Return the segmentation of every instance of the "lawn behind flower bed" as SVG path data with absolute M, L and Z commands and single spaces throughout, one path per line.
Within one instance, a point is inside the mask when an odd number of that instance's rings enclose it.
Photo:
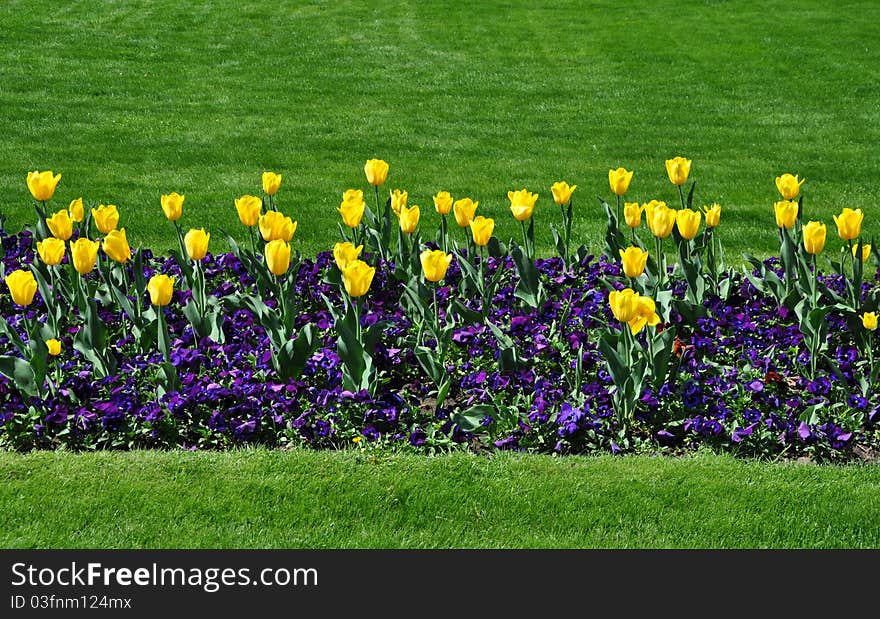
M 489 458 L 460 453 L 438 458 L 383 453 L 245 450 L 221 453 L 150 452 L 80 454 L 60 453 L 0 454 L 0 547 L 72 547 L 315 548 L 598 547 L 621 548 L 694 547 L 880 547 L 880 525 L 874 508 L 880 485 L 880 465 L 821 466 L 795 463 L 771 464 L 710 455 L 682 458 L 620 457 L 557 458 L 502 454 Z

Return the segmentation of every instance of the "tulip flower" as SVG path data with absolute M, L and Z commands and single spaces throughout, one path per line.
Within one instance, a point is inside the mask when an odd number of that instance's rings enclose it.
M 286 217 L 281 213 L 277 211 L 268 211 L 259 218 L 258 222 L 260 231 L 264 241 L 268 242 L 279 239 L 288 242 L 292 239 L 297 227 L 297 222 L 292 221 L 290 217 Z
M 65 242 L 57 238 L 51 237 L 37 243 L 37 251 L 39 256 L 44 263 L 49 266 L 54 266 L 59 264 L 63 259 L 65 252 Z
M 184 237 L 184 242 L 187 253 L 190 258 L 195 261 L 199 261 L 205 258 L 207 252 L 210 239 L 210 233 L 207 233 L 204 228 L 199 229 L 190 229 Z
M 356 247 L 350 242 L 338 242 L 334 245 L 333 252 L 335 262 L 340 271 L 343 271 L 347 265 L 353 261 L 358 259 L 363 249 L 363 244 Z
M 470 226 L 474 243 L 478 246 L 483 247 L 487 245 L 494 231 L 494 220 L 491 218 L 487 218 L 482 216 L 478 216 L 471 221 Z
M 420 214 L 420 210 L 418 206 L 413 206 L 412 208 L 408 208 L 405 206 L 401 206 L 401 209 L 398 215 L 400 228 L 402 232 L 408 235 L 414 233 L 419 222 Z
M 359 227 L 365 211 L 365 204 L 362 191 L 350 189 L 344 193 L 342 202 L 338 210 L 346 226 L 353 229 Z
M 119 214 L 116 205 L 106 205 L 101 204 L 97 209 L 92 209 L 92 215 L 98 229 L 103 234 L 107 234 L 118 226 L 119 218 Z
M 124 228 L 120 230 L 111 230 L 104 239 L 102 247 L 106 255 L 116 262 L 121 263 L 127 262 L 131 257 L 131 251 Z
M 453 210 L 457 225 L 463 228 L 467 228 L 474 217 L 475 211 L 479 204 L 479 201 L 474 201 L 469 198 L 465 198 L 454 201 Z
M 803 240 L 805 249 L 808 254 L 817 255 L 823 250 L 826 239 L 826 224 L 816 221 L 811 221 L 803 226 Z
M 366 294 L 369 289 L 376 271 L 375 267 L 371 267 L 366 263 L 360 260 L 353 260 L 342 271 L 344 287 L 350 297 L 357 298 Z
M 49 355 L 54 356 L 58 356 L 61 352 L 61 342 L 54 338 L 52 338 L 45 341 Z
M 400 215 L 401 207 L 407 206 L 408 192 L 395 189 L 390 193 L 391 207 L 396 215 Z
M 660 323 L 660 318 L 656 311 L 656 304 L 652 298 L 644 296 L 639 296 L 637 313 L 633 320 L 629 321 L 630 330 L 633 335 L 639 333 L 644 326 L 655 326 Z
M 872 331 L 876 330 L 878 323 L 878 317 L 877 313 L 873 312 L 866 312 L 861 316 L 863 327 L 867 330 Z
M 76 199 L 71 201 L 69 205 L 68 210 L 70 217 L 73 221 L 78 223 L 83 221 L 84 217 L 84 210 L 83 201 L 82 197 Z
M 424 250 L 420 255 L 420 259 L 424 276 L 429 282 L 438 282 L 444 278 L 452 259 L 452 254 L 448 254 L 441 250 Z
M 659 239 L 665 239 L 671 234 L 677 215 L 677 211 L 668 207 L 664 202 L 650 202 L 646 208 L 646 220 L 649 229 L 654 236 Z
M 843 208 L 841 214 L 833 216 L 838 229 L 838 233 L 841 239 L 845 241 L 850 241 L 859 237 L 861 233 L 861 229 L 863 218 L 863 213 L 861 209 L 857 209 Z
M 272 196 L 276 195 L 280 187 L 282 180 L 282 175 L 267 171 L 262 173 L 262 184 L 263 190 L 268 196 Z
M 613 290 L 609 296 L 609 302 L 613 315 L 619 322 L 629 324 L 631 332 L 634 336 L 646 325 L 654 326 L 659 324 L 659 317 L 656 312 L 656 307 L 653 299 L 641 296 L 631 289 L 627 288 L 621 291 Z
M 514 217 L 517 221 L 524 222 L 532 217 L 535 204 L 539 194 L 531 193 L 526 189 L 522 189 L 517 191 L 509 191 L 508 195 L 511 205 L 510 207 Z
M 627 226 L 634 229 L 640 227 L 643 208 L 638 202 L 629 202 L 624 204 L 624 216 Z
M 56 238 L 65 241 L 71 238 L 73 231 L 73 222 L 67 209 L 63 209 L 46 219 L 46 223 L 52 235 Z
M 621 167 L 617 169 L 611 169 L 608 174 L 611 190 L 617 197 L 622 196 L 627 192 L 634 172 L 632 171 L 627 171 L 625 168 Z
M 567 182 L 561 181 L 554 183 L 551 187 L 551 192 L 556 203 L 561 206 L 567 204 L 571 199 L 573 193 L 577 186 L 578 185 L 569 186 Z
M 778 190 L 785 200 L 792 200 L 798 196 L 800 190 L 800 186 L 804 183 L 805 179 L 801 180 L 798 180 L 798 175 L 793 175 L 786 173 L 781 176 L 776 178 L 775 182 Z
M 182 215 L 182 210 L 185 196 L 174 192 L 170 194 L 160 196 L 160 202 L 165 215 L 168 220 L 174 222 L 178 221 Z
M 239 198 L 235 199 L 234 203 L 240 220 L 243 225 L 249 228 L 253 227 L 258 223 L 262 210 L 262 200 L 258 197 L 250 195 L 244 195 Z
M 367 160 L 364 168 L 366 177 L 369 184 L 377 187 L 385 183 L 386 181 L 389 170 L 389 164 L 383 160 L 379 159 L 372 159 Z
M 93 241 L 83 237 L 71 243 L 70 251 L 75 270 L 82 275 L 85 275 L 92 271 L 95 265 L 98 251 L 101 245 L 98 241 Z
M 718 225 L 720 220 L 721 206 L 715 203 L 710 207 L 704 205 L 703 209 L 705 216 L 706 227 L 713 228 Z
M 40 202 L 45 202 L 49 200 L 53 197 L 56 187 L 61 178 L 61 174 L 53 175 L 52 171 L 35 172 L 28 172 L 27 181 L 27 185 L 33 197 Z
M 791 229 L 796 222 L 798 210 L 798 203 L 791 201 L 780 201 L 775 203 L 774 207 L 777 227 L 780 228 Z
M 702 215 L 700 211 L 696 211 L 688 209 L 681 209 L 676 216 L 676 225 L 682 238 L 686 240 L 692 240 L 696 235 L 698 231 Z
M 631 246 L 625 250 L 621 249 L 619 251 L 625 275 L 630 278 L 636 278 L 642 275 L 645 269 L 648 257 L 648 252 L 644 251 L 640 248 L 635 246 Z
M 154 306 L 161 307 L 167 306 L 171 301 L 175 280 L 176 279 L 164 274 L 158 274 L 151 277 L 148 283 L 147 288 L 150 296 L 151 302 Z
M 269 269 L 274 275 L 279 276 L 284 275 L 288 270 L 290 265 L 291 249 L 288 243 L 280 239 L 270 241 L 266 246 L 265 251 L 266 262 Z
M 32 302 L 37 289 L 37 283 L 33 273 L 29 270 L 16 270 L 5 276 L 5 281 L 10 292 L 13 300 L 17 305 L 24 307 L 29 306 Z
M 687 181 L 691 167 L 692 161 L 682 157 L 676 157 L 665 162 L 668 177 L 671 183 L 679 187 Z
M 448 215 L 452 208 L 453 204 L 453 199 L 448 191 L 442 191 L 434 195 L 433 198 L 435 209 L 439 215 Z
M 862 254 L 861 259 L 864 264 L 869 259 L 871 252 L 872 248 L 871 244 L 862 244 Z M 853 258 L 855 258 L 858 246 L 853 244 L 852 251 Z

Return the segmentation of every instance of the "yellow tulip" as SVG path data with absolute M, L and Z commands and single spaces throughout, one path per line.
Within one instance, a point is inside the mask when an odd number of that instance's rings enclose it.
M 420 255 L 420 259 L 425 279 L 431 282 L 438 282 L 444 278 L 452 259 L 452 254 L 448 254 L 441 250 L 424 250 Z
M 676 225 L 682 238 L 686 240 L 692 240 L 698 233 L 702 215 L 700 211 L 696 211 L 688 209 L 683 209 L 678 211 L 676 218 Z
M 876 330 L 878 323 L 878 315 L 874 312 L 865 312 L 862 316 L 862 323 L 864 328 L 868 330 L 872 331 Z
M 108 233 L 104 239 L 102 247 L 106 255 L 116 262 L 123 263 L 127 262 L 131 257 L 131 250 L 126 235 L 125 229 L 123 228 L 120 230 L 113 230 Z
M 102 234 L 106 234 L 113 230 L 118 226 L 119 218 L 118 208 L 114 205 L 99 205 L 98 209 L 92 209 L 92 215 L 98 229 Z
M 721 211 L 721 206 L 715 203 L 710 207 L 706 206 L 702 207 L 705 214 L 705 220 L 707 227 L 714 228 L 719 224 Z
M 464 228 L 469 226 L 474 217 L 475 211 L 479 204 L 479 201 L 474 201 L 469 198 L 465 198 L 454 201 L 453 210 L 457 225 Z
M 45 341 L 48 351 L 49 355 L 54 356 L 58 356 L 61 352 L 61 342 L 54 338 L 52 338 Z
M 402 232 L 409 235 L 414 232 L 419 222 L 420 216 L 420 210 L 418 206 L 414 206 L 411 208 L 407 208 L 406 206 L 402 206 L 398 215 L 400 228 Z
M 791 229 L 796 222 L 798 210 L 798 203 L 791 201 L 779 201 L 774 204 L 774 208 L 777 228 Z
M 682 157 L 676 157 L 665 162 L 667 174 L 671 183 L 678 186 L 683 184 L 687 181 L 691 167 L 692 161 Z
M 798 196 L 800 190 L 800 186 L 804 183 L 805 179 L 801 180 L 798 180 L 798 175 L 792 175 L 787 173 L 775 179 L 777 189 L 785 200 L 792 200 Z
M 57 185 L 61 178 L 61 174 L 53 175 L 52 171 L 34 171 L 28 173 L 27 180 L 27 185 L 33 197 L 38 201 L 45 202 L 51 199 L 54 194 Z
M 350 242 L 337 242 L 334 246 L 333 251 L 333 255 L 337 266 L 342 272 L 348 264 L 359 257 L 363 249 L 363 244 L 356 247 Z
M 268 243 L 265 248 L 265 252 L 266 262 L 269 269 L 274 275 L 279 276 L 285 274 L 288 270 L 290 265 L 291 249 L 288 243 L 280 239 L 276 239 Z
M 639 294 L 629 288 L 620 291 L 612 290 L 609 296 L 609 303 L 615 319 L 622 323 L 628 323 L 637 316 L 639 307 Z
M 389 170 L 389 164 L 383 160 L 379 159 L 371 159 L 366 161 L 364 169 L 368 183 L 374 186 L 379 186 L 385 183 Z
M 281 212 L 275 211 L 268 211 L 260 217 L 258 221 L 261 234 L 264 241 L 282 240 L 288 242 L 292 239 L 297 227 L 297 222 L 292 221 L 290 217 L 284 216 Z
M 630 278 L 636 278 L 643 275 L 648 257 L 648 252 L 644 251 L 640 248 L 632 245 L 625 250 L 621 249 L 619 251 L 625 275 Z
M 640 296 L 638 300 L 638 306 L 636 316 L 628 323 L 633 335 L 637 334 L 645 326 L 656 326 L 660 321 L 659 315 L 656 312 L 656 306 L 654 300 L 648 297 Z
M 448 191 L 442 191 L 434 195 L 433 198 L 435 209 L 439 215 L 447 215 L 451 211 L 453 203 L 453 199 Z
M 532 216 L 535 204 L 539 194 L 532 193 L 525 189 L 508 192 L 508 197 L 511 203 L 511 210 L 515 219 L 521 222 L 527 221 Z
M 65 253 L 65 242 L 57 238 L 49 237 L 43 241 L 37 242 L 37 251 L 39 256 L 44 263 L 50 266 L 55 266 L 61 262 Z
M 182 215 L 182 210 L 185 196 L 174 192 L 170 194 L 162 195 L 160 198 L 160 202 L 165 215 L 168 220 L 174 222 L 179 220 Z
M 71 255 L 75 269 L 80 275 L 85 275 L 92 271 L 95 265 L 98 251 L 101 244 L 97 241 L 92 241 L 86 238 L 80 238 L 71 244 Z
M 395 214 L 399 214 L 402 206 L 407 206 L 408 192 L 406 191 L 402 191 L 399 189 L 395 189 L 390 194 L 391 207 Z
M 627 193 L 634 171 L 627 171 L 624 167 L 619 167 L 621 168 L 609 170 L 609 182 L 612 192 L 619 197 Z
M 265 193 L 270 196 L 274 196 L 279 190 L 282 180 L 282 175 L 267 171 L 262 173 L 262 186 Z
M 342 271 L 344 287 L 349 296 L 356 298 L 365 295 L 369 289 L 376 270 L 375 267 L 371 267 L 366 263 L 360 260 L 353 260 Z
M 862 255 L 861 259 L 864 264 L 869 259 L 871 252 L 872 248 L 871 244 L 862 244 Z M 858 244 L 852 246 L 852 254 L 854 258 L 855 258 L 858 247 Z
M 242 224 L 247 227 L 252 227 L 256 225 L 260 217 L 262 210 L 262 199 L 258 197 L 250 195 L 245 195 L 234 200 L 234 202 L 239 218 Z
M 808 254 L 815 255 L 819 254 L 823 250 L 826 239 L 826 224 L 816 221 L 811 221 L 803 226 L 803 240 L 805 249 Z
M 861 229 L 863 218 L 863 213 L 861 209 L 857 209 L 843 208 L 841 214 L 833 216 L 838 229 L 838 233 L 841 239 L 845 241 L 849 241 L 858 238 L 861 233 Z
M 33 273 L 29 270 L 17 270 L 8 274 L 5 279 L 13 300 L 19 306 L 25 307 L 31 304 L 37 289 L 37 283 Z
M 76 199 L 71 201 L 68 209 L 70 217 L 74 222 L 82 222 L 84 218 L 84 210 L 83 201 L 82 197 Z
M 482 247 L 487 245 L 494 231 L 494 220 L 491 218 L 487 218 L 482 216 L 478 216 L 471 221 L 470 226 L 474 243 L 478 246 Z
M 66 209 L 62 209 L 50 217 L 46 219 L 46 223 L 52 235 L 56 238 L 65 241 L 71 238 L 73 231 L 73 222 L 70 217 L 69 213 Z
M 653 201 L 645 207 L 647 225 L 652 234 L 656 237 L 661 239 L 665 239 L 671 234 L 677 215 L 677 211 L 668 207 L 664 202 L 659 202 Z
M 365 209 L 365 202 L 363 198 L 363 191 L 350 189 L 344 193 L 342 202 L 338 210 L 342 217 L 344 224 L 350 228 L 355 228 L 359 226 L 363 217 Z
M 207 233 L 204 228 L 199 229 L 190 229 L 184 237 L 184 244 L 188 255 L 192 260 L 199 261 L 205 258 L 207 252 L 210 239 L 210 233 Z
M 631 228 L 638 228 L 641 224 L 641 218 L 644 208 L 636 202 L 628 202 L 624 204 L 624 218 L 627 225 Z
M 557 204 L 562 205 L 568 204 L 577 185 L 569 186 L 567 182 L 560 181 L 555 183 L 551 187 L 551 192 L 554 198 L 554 200 Z
M 167 306 L 171 301 L 175 279 L 164 274 L 159 274 L 151 277 L 147 286 L 152 305 L 160 307 Z

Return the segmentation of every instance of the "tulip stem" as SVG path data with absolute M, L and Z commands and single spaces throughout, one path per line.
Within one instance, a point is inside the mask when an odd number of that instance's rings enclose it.
M 617 202 L 617 212 L 616 225 L 617 229 L 620 229 L 621 209 L 621 197 L 622 196 L 618 195 L 616 196 Z
M 255 258 L 257 255 L 256 243 L 254 230 L 252 226 L 248 228 L 252 249 L 252 251 Z
M 681 208 L 684 209 L 686 208 L 685 201 L 683 194 L 682 185 L 677 185 L 680 196 Z
M 439 308 L 437 300 L 437 283 L 436 285 L 432 286 L 433 304 L 435 323 L 435 330 L 434 332 L 438 349 L 440 345 L 440 329 L 439 312 Z
M 525 222 L 521 220 L 520 222 L 521 226 L 523 241 L 523 245 L 526 252 L 527 257 L 530 257 L 529 247 L 528 246 L 528 242 L 525 225 Z

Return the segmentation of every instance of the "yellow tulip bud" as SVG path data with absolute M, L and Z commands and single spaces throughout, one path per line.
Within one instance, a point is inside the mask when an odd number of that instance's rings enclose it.
M 333 252 L 335 262 L 340 271 L 343 271 L 347 265 L 353 261 L 358 259 L 363 249 L 363 244 L 356 247 L 351 242 L 338 242 L 334 245 Z
M 522 222 L 526 221 L 532 217 L 534 208 L 538 195 L 530 192 L 526 189 L 508 192 L 508 197 L 511 203 L 511 211 L 515 219 Z
M 390 194 L 391 207 L 395 214 L 399 215 L 402 207 L 407 205 L 408 196 L 408 192 L 395 189 Z
M 626 223 L 630 228 L 638 228 L 641 224 L 641 218 L 644 208 L 638 204 L 640 203 L 630 202 L 626 202 L 623 210 Z
M 702 207 L 705 214 L 705 220 L 707 227 L 714 228 L 719 224 L 721 211 L 721 206 L 715 203 L 710 207 L 706 206 Z
M 268 243 L 265 248 L 265 252 L 266 262 L 269 269 L 274 275 L 279 276 L 285 274 L 288 270 L 290 265 L 291 249 L 288 243 L 280 239 L 276 239 Z
M 119 214 L 116 205 L 99 205 L 98 209 L 92 209 L 92 215 L 98 229 L 102 234 L 106 234 L 113 230 L 118 226 L 119 218 Z
M 841 214 L 833 216 L 838 229 L 838 233 L 841 239 L 845 241 L 849 241 L 858 238 L 861 233 L 861 229 L 863 218 L 863 213 L 861 209 L 857 209 L 843 208 Z
M 377 159 L 371 159 L 366 161 L 364 169 L 368 183 L 374 186 L 379 186 L 385 183 L 386 181 L 389 170 L 389 164 L 383 160 Z
M 648 252 L 644 251 L 640 248 L 635 246 L 631 246 L 625 250 L 621 249 L 619 251 L 625 275 L 630 278 L 636 278 L 643 275 L 648 257 Z
M 475 211 L 479 204 L 479 201 L 474 201 L 469 198 L 465 198 L 454 201 L 453 210 L 457 225 L 464 228 L 469 226 L 474 217 Z
M 49 237 L 43 241 L 37 242 L 37 251 L 40 258 L 46 265 L 55 266 L 61 262 L 65 253 L 65 242 L 59 239 L 53 237 Z
M 647 225 L 649 229 L 655 237 L 662 239 L 666 238 L 671 234 L 677 215 L 677 211 L 670 208 L 663 202 L 652 201 L 646 205 L 645 209 Z
M 816 221 L 811 221 L 803 226 L 803 240 L 805 249 L 808 254 L 815 255 L 819 254 L 823 250 L 826 239 L 826 224 Z
M 692 240 L 698 233 L 702 215 L 700 211 L 696 211 L 689 209 L 682 209 L 677 212 L 676 219 L 676 225 L 682 238 L 686 240 Z
M 482 247 L 487 245 L 494 231 L 494 220 L 491 218 L 487 218 L 482 216 L 478 216 L 471 221 L 470 226 L 474 243 L 478 246 Z
M 363 191 L 350 189 L 344 193 L 342 202 L 338 210 L 346 226 L 353 229 L 359 226 L 363 217 L 365 209 L 365 202 L 363 198 Z
M 376 270 L 375 267 L 371 267 L 366 263 L 360 260 L 353 260 L 342 271 L 344 286 L 348 295 L 354 298 L 360 297 L 366 294 L 369 289 Z
M 174 222 L 179 220 L 182 215 L 182 210 L 185 196 L 174 192 L 170 194 L 160 196 L 161 205 L 166 218 L 170 221 Z
M 420 210 L 418 206 L 414 206 L 411 208 L 407 208 L 406 206 L 402 206 L 398 215 L 400 228 L 402 232 L 409 235 L 414 232 L 419 222 L 420 214 Z
M 200 229 L 190 229 L 184 237 L 184 242 L 185 248 L 190 259 L 197 261 L 204 259 L 207 253 L 211 233 L 207 233 L 204 228 Z
M 76 199 L 71 201 L 68 209 L 70 217 L 74 222 L 82 222 L 84 218 L 84 210 L 83 201 L 82 197 Z
M 49 355 L 54 356 L 58 356 L 61 352 L 61 342 L 54 338 L 52 338 L 45 341 L 48 351 Z
M 62 209 L 50 217 L 46 219 L 46 223 L 52 235 L 56 238 L 65 241 L 71 238 L 73 231 L 73 222 L 70 217 L 69 213 L 66 209 Z
M 160 307 L 166 306 L 171 302 L 175 279 L 164 274 L 159 274 L 151 277 L 147 286 L 152 305 Z
M 798 210 L 798 205 L 796 202 L 788 201 L 779 201 L 774 204 L 774 208 L 777 228 L 791 229 L 796 222 Z
M 554 198 L 554 200 L 557 204 L 562 205 L 568 204 L 577 185 L 569 186 L 567 182 L 560 181 L 555 183 L 551 187 L 551 192 Z
M 871 252 L 872 248 L 871 244 L 862 244 L 862 254 L 861 259 L 864 264 L 869 259 Z M 858 247 L 858 244 L 852 246 L 852 254 L 855 259 Z
M 82 275 L 85 275 L 92 271 L 95 265 L 98 251 L 101 244 L 97 241 L 92 241 L 86 238 L 80 238 L 71 244 L 71 255 L 75 270 Z
M 116 262 L 123 263 L 127 262 L 131 257 L 131 250 L 126 237 L 125 229 L 123 228 L 120 230 L 111 230 L 104 239 L 102 247 L 106 255 Z
M 429 282 L 438 282 L 444 278 L 452 259 L 452 254 L 448 254 L 441 250 L 424 250 L 420 255 L 420 259 L 424 276 Z
M 873 331 L 876 330 L 878 323 L 878 315 L 874 312 L 865 312 L 862 316 L 862 321 L 863 327 L 867 330 Z
M 51 199 L 54 194 L 57 185 L 61 178 L 61 174 L 55 175 L 50 171 L 45 171 L 41 172 L 35 171 L 28 173 L 27 179 L 27 185 L 33 197 L 38 201 L 45 202 Z
M 234 200 L 234 202 L 239 218 L 242 224 L 247 227 L 252 227 L 258 223 L 262 210 L 262 199 L 251 195 L 245 195 Z
M 262 182 L 263 190 L 267 195 L 274 196 L 279 190 L 282 180 L 282 175 L 271 172 L 264 172 L 262 175 Z
M 29 270 L 17 270 L 8 274 L 5 279 L 13 300 L 19 306 L 25 307 L 31 304 L 37 289 L 37 283 L 33 273 Z
M 692 161 L 682 157 L 676 157 L 665 162 L 667 174 L 671 183 L 678 186 L 683 184 L 687 181 L 691 167 Z
M 292 239 L 297 227 L 297 222 L 292 221 L 290 217 L 286 217 L 281 213 L 277 211 L 268 211 L 260 217 L 258 221 L 261 234 L 264 241 L 282 240 L 288 242 Z
M 787 173 L 775 179 L 777 189 L 785 200 L 792 200 L 798 196 L 800 190 L 800 186 L 804 183 L 805 179 L 798 181 L 798 175 L 792 175 Z
M 634 171 L 627 171 L 624 167 L 619 167 L 621 168 L 609 170 L 609 183 L 612 191 L 615 195 L 620 196 L 624 195 L 627 191 L 631 181 Z
M 447 215 L 451 211 L 453 203 L 453 199 L 448 191 L 442 191 L 434 195 L 433 198 L 435 209 L 439 215 Z

